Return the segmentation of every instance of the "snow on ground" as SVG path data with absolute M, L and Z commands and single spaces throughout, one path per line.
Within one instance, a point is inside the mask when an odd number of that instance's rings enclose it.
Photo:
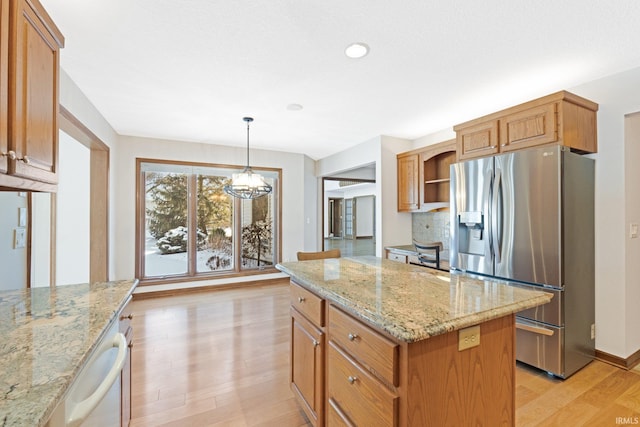
M 154 276 L 160 276 L 182 274 L 187 273 L 187 252 L 162 255 L 157 245 L 157 240 L 151 236 L 147 234 L 145 244 L 145 275 L 149 277 Z M 197 271 L 202 272 L 213 270 L 207 265 L 207 261 L 219 252 L 209 249 L 198 251 L 197 256 Z M 221 270 L 228 269 L 233 269 L 233 265 L 231 265 Z

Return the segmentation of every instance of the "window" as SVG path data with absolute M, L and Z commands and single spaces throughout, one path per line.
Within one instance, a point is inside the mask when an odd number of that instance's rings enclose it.
M 258 199 L 248 200 L 236 199 L 224 193 L 223 188 L 241 168 L 230 166 L 158 161 L 138 158 L 137 165 L 139 180 L 137 259 L 137 276 L 144 282 L 180 279 L 209 278 L 222 275 L 255 273 L 273 267 L 278 261 L 280 243 L 279 184 L 281 173 L 279 169 L 255 169 L 274 188 L 273 192 Z

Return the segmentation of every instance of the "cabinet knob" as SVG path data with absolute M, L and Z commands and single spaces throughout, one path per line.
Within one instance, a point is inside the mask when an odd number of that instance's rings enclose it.
M 11 151 L 0 153 L 0 157 L 7 157 L 12 160 L 15 160 L 17 156 L 13 150 L 9 150 Z
M 298 301 L 299 303 L 303 303 L 305 302 L 305 298 L 303 297 L 298 297 Z
M 313 340 L 313 346 L 314 348 L 319 346 L 319 342 L 317 340 Z
M 357 377 L 353 376 L 349 376 L 348 379 L 347 379 L 350 384 L 354 384 L 357 380 Z
M 348 339 L 351 341 L 353 341 L 360 336 L 357 336 L 359 335 L 353 333 L 349 333 L 348 335 Z
M 128 346 L 131 350 L 132 349 L 134 345 L 133 342 L 134 341 L 131 341 Z
M 29 157 L 25 155 L 26 156 L 24 156 L 20 159 L 17 160 L 23 161 L 25 164 L 29 164 L 30 163 L 30 159 Z
M 120 320 L 124 320 L 127 319 L 131 320 L 133 319 L 133 315 L 131 312 L 129 315 L 125 316 L 124 315 L 120 316 Z

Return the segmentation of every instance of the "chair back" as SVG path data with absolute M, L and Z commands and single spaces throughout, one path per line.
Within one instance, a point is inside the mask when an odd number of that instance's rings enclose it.
M 340 249 L 333 249 L 329 250 L 316 252 L 297 252 L 297 257 L 298 261 L 334 258 L 340 258 L 341 254 Z

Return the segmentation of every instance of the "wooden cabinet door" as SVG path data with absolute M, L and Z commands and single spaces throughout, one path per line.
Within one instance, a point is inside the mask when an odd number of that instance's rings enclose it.
M 492 120 L 490 121 L 469 126 L 462 129 L 457 129 L 457 152 L 460 160 L 491 155 L 498 153 L 499 149 L 498 144 L 498 120 Z
M 500 119 L 500 151 L 506 152 L 554 142 L 558 141 L 558 131 L 556 109 L 556 103 L 537 106 L 526 110 L 508 115 Z
M 8 169 L 8 159 L 7 155 L 8 149 L 8 95 L 9 85 L 8 80 L 9 58 L 9 0 L 0 0 L 0 173 L 7 173 Z
M 16 0 L 15 25 L 12 29 L 15 43 L 10 64 L 13 83 L 9 99 L 10 104 L 9 113 L 9 148 L 16 152 L 17 160 L 9 162 L 9 173 L 16 176 L 51 183 L 57 183 L 58 137 L 57 117 L 58 113 L 59 49 L 62 44 L 61 35 L 55 36 L 50 32 L 53 25 L 44 11 L 37 11 L 32 8 L 32 3 L 25 0 Z
M 291 338 L 291 370 L 290 375 L 291 387 L 308 418 L 314 426 L 324 426 L 324 334 L 294 309 L 292 309 Z
M 419 156 L 417 153 L 404 156 L 398 156 L 397 161 L 397 182 L 398 186 L 397 191 L 398 202 L 397 210 L 401 212 L 407 212 L 414 211 L 419 209 Z

